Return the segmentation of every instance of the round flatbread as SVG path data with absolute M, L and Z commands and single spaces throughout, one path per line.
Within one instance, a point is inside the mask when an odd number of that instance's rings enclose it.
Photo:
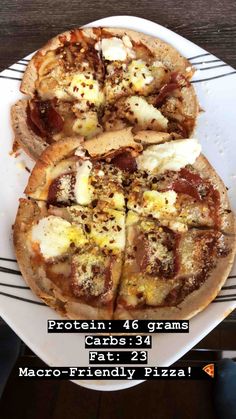
M 22 274 L 33 291 L 49 305 L 66 317 L 82 319 L 132 319 L 188 319 L 206 307 L 215 297 L 226 280 L 232 266 L 235 254 L 235 219 L 230 207 L 225 186 L 206 158 L 197 151 L 196 139 L 180 140 L 158 134 L 146 130 L 133 134 L 130 128 L 119 132 L 107 133 L 83 143 L 78 139 L 70 138 L 54 143 L 45 150 L 35 165 L 25 191 L 27 198 L 21 200 L 14 228 L 14 242 L 17 258 Z M 167 163 L 168 150 L 176 151 Z M 195 161 L 189 162 L 195 152 Z M 165 161 L 161 158 L 165 150 Z M 181 167 L 176 166 L 181 160 Z
M 32 158 L 37 159 L 47 146 L 64 138 L 82 136 L 86 139 L 92 138 L 104 131 L 113 131 L 132 126 L 136 132 L 142 130 L 151 130 L 176 134 L 183 138 L 191 135 L 194 129 L 199 106 L 193 87 L 189 81 L 193 73 L 193 68 L 186 58 L 181 56 L 175 48 L 159 39 L 130 30 L 110 28 L 81 28 L 63 33 L 52 39 L 33 56 L 26 69 L 21 85 L 21 91 L 28 96 L 17 102 L 12 108 L 12 124 L 15 135 L 15 139 Z

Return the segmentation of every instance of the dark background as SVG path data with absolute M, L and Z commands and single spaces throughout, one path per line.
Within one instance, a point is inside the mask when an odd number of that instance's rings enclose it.
M 29 53 L 37 49 L 51 37 L 65 30 L 80 26 L 103 17 L 115 15 L 133 15 L 149 19 L 169 28 L 204 48 L 232 66 L 236 67 L 236 0 L 200 0 L 196 1 L 178 0 L 134 0 L 130 1 L 86 0 L 84 2 L 76 0 L 52 1 L 32 0 L 0 0 L 0 71 Z M 116 419 L 151 418 L 168 419 L 215 419 L 212 403 L 213 386 L 210 382 L 168 381 L 146 382 L 138 387 L 118 392 L 104 393 L 87 390 L 66 381 L 19 381 L 17 377 L 17 367 L 13 371 L 0 403 L 0 419 L 10 418 L 21 419 L 71 419 L 82 418 Z M 235 334 L 236 328 L 235 313 L 227 319 L 196 347 L 211 350 L 207 352 L 191 351 L 180 361 L 178 365 L 196 365 L 220 358 L 222 349 L 236 350 Z M 41 361 L 24 347 L 16 365 L 42 365 Z
M 63 31 L 74 27 L 83 25 L 97 19 L 114 15 L 133 15 L 151 20 L 167 27 L 197 44 L 233 66 L 236 67 L 236 0 L 200 0 L 196 1 L 182 0 L 105 0 L 52 0 L 48 1 L 38 0 L 0 0 L 0 70 L 8 66 L 38 48 L 51 37 Z

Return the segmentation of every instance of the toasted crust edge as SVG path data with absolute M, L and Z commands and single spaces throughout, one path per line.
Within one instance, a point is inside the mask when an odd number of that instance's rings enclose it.
M 217 173 L 206 157 L 202 153 L 196 161 L 193 166 L 194 168 L 198 170 L 201 175 L 202 179 L 206 178 L 209 179 L 214 186 L 218 191 L 220 195 L 220 208 L 222 212 L 220 230 L 225 234 L 236 234 L 236 223 L 235 216 L 232 210 L 231 211 L 231 206 L 229 200 L 226 187 L 223 181 Z
M 37 135 L 28 127 L 27 120 L 27 113 L 28 99 L 22 99 L 15 103 L 11 108 L 11 121 L 14 134 L 14 141 L 18 143 L 22 148 L 32 159 L 36 160 L 48 146 L 48 145 L 42 138 Z
M 66 138 L 54 143 L 45 149 L 37 161 L 33 169 L 29 178 L 28 183 L 24 191 L 26 195 L 30 195 L 35 193 L 38 188 L 43 187 L 46 181 L 46 173 L 49 168 L 55 166 L 59 162 L 65 158 L 70 155 L 80 146 L 83 141 L 83 137 L 79 137 L 75 138 Z

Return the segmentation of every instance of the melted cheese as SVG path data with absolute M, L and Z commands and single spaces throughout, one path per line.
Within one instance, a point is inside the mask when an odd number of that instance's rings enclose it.
M 195 162 L 201 151 L 201 146 L 196 139 L 189 139 L 177 140 L 168 142 L 163 144 L 159 144 L 153 145 L 144 150 L 142 154 L 137 158 L 138 169 L 157 173 L 162 173 L 169 170 L 177 171 L 189 164 L 193 164 Z
M 92 200 L 93 190 L 93 189 L 89 181 L 89 179 L 91 172 L 92 168 L 92 164 L 90 161 L 86 160 L 81 164 L 80 164 L 77 170 L 76 176 L 75 191 L 75 199 L 78 204 L 82 205 L 86 205 L 90 204 Z
M 113 250 L 123 250 L 125 246 L 125 213 L 117 210 L 108 209 L 102 213 L 98 213 L 93 219 L 92 227 L 90 236 L 93 241 L 102 248 L 105 248 Z
M 139 213 L 143 215 L 151 215 L 155 218 L 162 218 L 176 213 L 176 209 L 175 204 L 177 196 L 176 191 L 157 192 L 159 191 L 144 191 L 143 196 L 142 202 L 139 206 L 132 198 L 128 201 L 128 208 Z
M 110 61 L 124 61 L 129 57 L 134 57 L 135 55 L 134 51 L 132 49 L 132 44 L 128 36 L 127 35 L 122 38 L 122 40 L 116 37 L 106 38 L 102 39 L 100 45 L 100 46 L 104 59 Z
M 175 191 L 157 192 L 159 191 L 145 191 L 143 194 L 143 205 L 145 212 L 146 212 L 150 214 L 154 213 L 155 215 L 168 214 L 176 212 L 175 203 L 177 195 Z
M 59 88 L 55 89 L 54 93 L 55 97 L 56 97 L 61 100 L 71 100 L 71 98 L 69 94 L 67 92 L 65 86 L 64 88 L 62 87 L 57 87 Z
M 59 256 L 66 253 L 71 243 L 74 243 L 78 247 L 88 242 L 85 236 L 81 227 L 76 225 L 73 225 L 67 221 L 59 217 L 51 215 L 51 216 L 46 217 L 39 220 L 38 224 L 34 225 L 31 231 L 31 237 L 30 239 L 32 244 L 37 243 L 44 258 L 47 259 Z
M 84 73 L 80 73 L 74 75 L 68 89 L 69 94 L 77 99 L 82 100 L 88 101 L 98 106 L 103 103 L 104 99 L 104 97 L 103 93 L 100 89 L 98 81 L 94 79 L 91 73 L 83 74 Z
M 144 98 L 137 96 L 133 96 L 129 98 L 128 98 L 125 103 L 127 104 L 132 112 L 132 117 L 133 119 L 137 119 L 139 125 L 145 128 L 149 126 L 149 125 L 158 124 L 158 125 L 161 129 L 165 130 L 167 129 L 168 119 L 163 116 L 161 112 L 152 105 L 147 102 Z
M 132 211 L 128 211 L 127 217 L 126 220 L 126 226 L 129 226 L 134 224 L 138 222 L 139 221 L 139 217 L 138 214 Z
M 147 66 L 143 60 L 134 60 L 129 64 L 128 69 L 128 76 L 133 88 L 138 91 L 142 90 L 145 86 L 151 83 L 154 79 L 150 70 Z
M 113 204 L 115 209 L 120 210 L 122 210 L 124 208 L 125 204 L 125 199 L 123 193 L 117 192 L 115 192 L 113 197 L 111 201 L 112 201 Z
M 74 123 L 72 128 L 75 133 L 83 136 L 87 139 L 88 139 L 98 134 L 102 131 L 102 127 L 100 126 L 98 122 L 97 114 L 96 112 L 88 111 L 84 117 L 82 118 L 78 118 Z
M 164 281 L 150 280 L 145 282 L 145 288 L 144 292 L 146 303 L 146 304 L 151 306 L 155 306 L 162 303 L 164 299 L 172 288 L 172 284 L 167 281 Z
M 77 269 L 75 274 L 73 278 L 74 285 L 78 285 L 83 289 L 80 294 L 88 293 L 89 295 L 98 296 L 103 293 L 104 289 L 105 280 L 105 276 L 103 270 L 105 262 L 105 257 L 99 254 L 94 254 L 90 253 L 85 253 L 79 254 L 73 257 L 73 264 Z M 101 273 L 94 273 L 94 266 L 101 268 Z

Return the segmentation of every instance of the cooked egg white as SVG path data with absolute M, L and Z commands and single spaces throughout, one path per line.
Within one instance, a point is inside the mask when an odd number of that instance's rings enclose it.
M 157 173 L 162 173 L 168 170 L 177 171 L 189 164 L 193 164 L 195 162 L 201 151 L 201 146 L 196 139 L 191 138 L 189 139 L 177 140 L 168 142 L 163 144 L 159 144 L 153 145 L 144 150 L 142 154 L 137 158 L 138 169 Z
M 47 259 L 59 256 L 65 253 L 68 249 L 71 243 L 74 243 L 76 246 L 80 246 L 86 243 L 87 240 L 85 236 L 81 227 L 76 225 L 73 225 L 67 221 L 59 217 L 51 215 L 47 217 L 40 219 L 38 223 L 34 225 L 31 231 L 31 235 L 30 239 L 32 244 L 37 243 L 44 258 Z

